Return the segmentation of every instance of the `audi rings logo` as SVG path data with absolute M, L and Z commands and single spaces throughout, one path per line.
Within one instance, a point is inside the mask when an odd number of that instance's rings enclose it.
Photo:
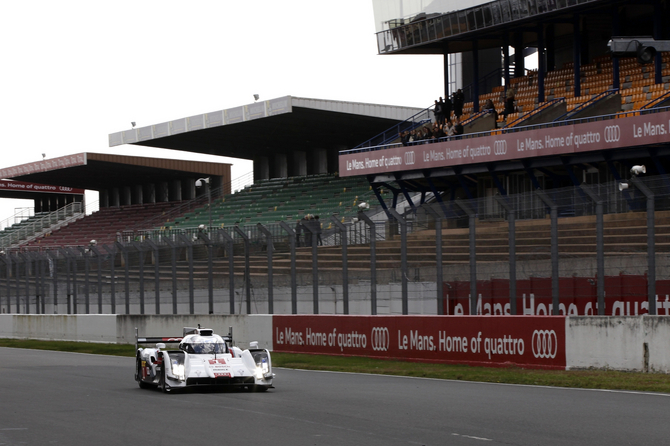
M 534 330 L 532 338 L 532 350 L 535 358 L 555 358 L 558 351 L 558 341 L 557 336 L 554 330 Z
M 503 155 L 507 154 L 507 141 L 505 140 L 497 140 L 495 141 L 494 142 L 494 155 Z
M 388 351 L 390 343 L 390 336 L 388 328 L 384 327 L 373 327 L 371 334 L 371 343 L 373 351 Z
M 412 151 L 404 153 L 405 165 L 411 165 L 415 164 L 415 155 L 414 151 Z
M 610 126 L 606 126 L 604 130 L 604 138 L 605 142 L 610 143 L 619 141 L 621 136 L 621 131 L 619 125 L 612 125 Z

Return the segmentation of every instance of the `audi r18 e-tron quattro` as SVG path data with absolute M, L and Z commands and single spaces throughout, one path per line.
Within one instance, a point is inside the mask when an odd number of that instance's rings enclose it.
M 158 388 L 164 392 L 196 386 L 236 386 L 255 391 L 264 391 L 272 387 L 273 375 L 269 350 L 258 348 L 258 342 L 252 342 L 249 349 L 243 350 L 232 345 L 232 329 L 226 337 L 214 334 L 212 329 L 184 327 L 182 337 L 138 337 L 136 332 L 136 344 L 148 344 L 155 343 L 155 348 L 136 348 L 136 366 L 135 379 L 141 388 Z M 178 343 L 178 350 L 167 350 L 165 343 Z

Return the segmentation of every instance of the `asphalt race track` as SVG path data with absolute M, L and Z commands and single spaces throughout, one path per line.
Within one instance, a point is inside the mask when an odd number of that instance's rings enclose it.
M 670 403 L 670 395 L 578 390 L 319 372 L 276 369 L 276 388 L 262 394 L 237 391 L 200 391 L 168 394 L 140 389 L 133 379 L 134 359 L 69 353 L 0 348 L 0 446 L 33 445 L 101 446 L 114 445 L 284 445 L 506 445 L 617 445 L 668 444 L 667 408 Z

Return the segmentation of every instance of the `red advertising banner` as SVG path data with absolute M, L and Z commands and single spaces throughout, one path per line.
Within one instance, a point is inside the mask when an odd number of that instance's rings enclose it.
M 487 136 L 444 141 L 444 142 L 395 147 L 382 150 L 343 154 L 339 156 L 339 176 L 350 176 L 444 167 L 512 160 L 551 155 L 556 155 L 670 142 L 670 111 L 639 116 L 545 128 L 540 128 L 528 131 L 494 134 Z
M 495 316 L 512 314 L 509 296 L 509 279 L 477 280 L 477 294 L 476 309 L 471 309 L 469 281 L 444 282 L 445 315 L 488 315 Z M 633 316 L 648 314 L 649 303 L 648 298 L 647 277 L 643 275 L 620 275 L 604 277 L 605 305 L 604 313 L 608 316 Z M 597 278 L 581 277 L 565 277 L 559 279 L 559 316 L 583 316 L 598 315 L 597 290 Z M 517 281 L 517 315 L 542 316 L 551 315 L 553 306 L 551 278 L 532 278 Z M 656 307 L 658 315 L 670 315 L 670 280 L 656 280 Z
M 299 353 L 373 357 L 437 363 L 452 363 L 483 366 L 505 366 L 510 365 L 548 369 L 564 369 L 566 365 L 565 318 L 560 316 L 548 317 L 515 316 L 501 317 L 469 316 L 341 316 L 319 315 L 274 315 L 273 320 L 273 351 Z
M 43 193 L 71 194 L 76 195 L 82 195 L 85 193 L 85 189 L 80 189 L 63 186 L 44 185 L 44 184 L 24 182 L 20 181 L 4 181 L 0 180 L 0 190 L 28 192 Z

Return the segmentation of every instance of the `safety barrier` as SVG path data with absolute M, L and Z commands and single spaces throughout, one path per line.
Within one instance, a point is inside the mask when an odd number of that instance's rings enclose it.
M 236 344 L 245 348 L 252 341 L 258 341 L 260 346 L 279 352 L 372 357 L 422 362 L 464 364 L 495 367 L 514 366 L 547 369 L 580 369 L 591 368 L 646 372 L 670 373 L 670 316 L 573 317 L 553 316 L 380 316 L 312 315 L 183 315 L 0 315 L 0 338 L 66 340 L 130 344 L 134 342 L 135 328 L 143 335 L 164 335 L 179 334 L 184 326 L 198 326 L 209 327 L 220 333 L 227 332 L 231 326 Z

